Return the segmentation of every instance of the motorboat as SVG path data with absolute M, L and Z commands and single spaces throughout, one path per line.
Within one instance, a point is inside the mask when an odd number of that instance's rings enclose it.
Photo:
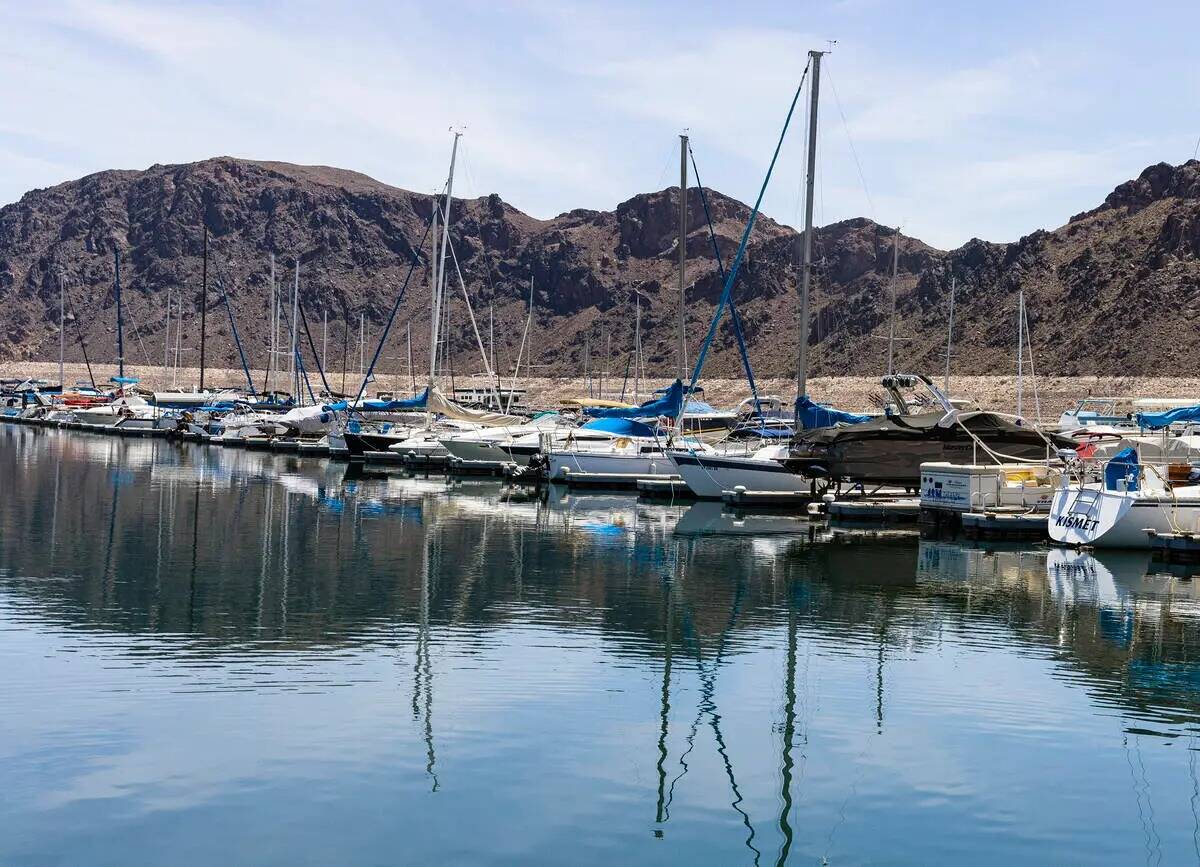
M 952 401 L 926 376 L 910 374 L 898 374 L 882 377 L 881 384 L 890 397 L 883 415 L 858 423 L 797 433 L 787 464 L 806 476 L 868 483 L 901 485 L 916 488 L 920 483 L 922 463 L 939 462 L 976 464 L 985 459 L 1019 462 L 1041 461 L 1055 456 L 1060 449 L 1073 449 L 1077 443 L 1060 434 L 1042 431 L 1022 418 L 981 410 L 965 400 Z

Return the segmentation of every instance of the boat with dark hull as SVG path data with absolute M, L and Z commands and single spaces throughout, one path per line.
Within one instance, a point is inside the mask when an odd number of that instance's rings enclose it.
M 995 458 L 1006 461 L 1042 461 L 1056 456 L 1058 449 L 1073 449 L 1077 443 L 1056 433 L 1043 431 L 1019 418 L 983 411 L 961 401 L 952 401 L 925 376 L 905 374 L 884 377 L 881 383 L 890 396 L 885 414 L 856 424 L 805 431 L 796 435 L 786 465 L 802 475 L 858 482 L 916 487 L 920 482 L 922 462 L 971 464 Z

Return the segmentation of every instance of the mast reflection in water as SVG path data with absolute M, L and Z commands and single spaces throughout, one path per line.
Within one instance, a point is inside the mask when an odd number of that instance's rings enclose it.
M 712 505 L 658 506 L 624 496 L 551 491 L 544 500 L 490 483 L 407 477 L 296 457 L 0 426 L 0 659 L 8 700 L 0 704 L 0 863 L 204 863 L 755 864 L 864 862 L 1181 863 L 1200 859 L 1195 729 L 1200 701 L 1200 599 L 1188 574 L 1145 558 L 923 541 L 904 533 L 840 532 L 785 516 L 733 516 Z

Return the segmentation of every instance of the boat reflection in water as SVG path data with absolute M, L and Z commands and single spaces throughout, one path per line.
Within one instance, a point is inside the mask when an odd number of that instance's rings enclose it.
M 283 455 L 0 425 L 0 660 L 13 701 L 0 704 L 1 863 L 142 863 L 147 839 L 174 847 L 163 860 L 382 863 L 533 863 L 619 863 L 1054 862 L 1194 860 L 1195 733 L 1200 702 L 1200 625 L 1192 583 L 1143 558 L 1095 558 L 1066 551 L 919 541 L 910 533 L 830 532 L 821 521 L 638 502 L 633 496 L 550 491 L 544 499 L 491 482 L 416 478 Z

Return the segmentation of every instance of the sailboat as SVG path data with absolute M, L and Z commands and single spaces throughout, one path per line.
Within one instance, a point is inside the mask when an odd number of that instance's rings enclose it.
M 767 424 L 760 418 L 759 440 L 754 448 L 739 444 L 719 452 L 690 449 L 673 449 L 671 456 L 677 471 L 693 495 L 703 499 L 721 499 L 724 493 L 740 487 L 752 491 L 787 493 L 800 493 L 807 485 L 785 461 L 790 455 L 789 443 L 776 434 L 790 435 L 792 430 Z M 813 196 L 815 173 L 820 64 L 824 52 L 809 51 L 811 80 L 804 242 L 804 265 L 801 292 L 801 323 L 798 392 L 805 401 L 804 386 L 807 375 L 808 313 L 811 267 L 811 240 L 813 228 Z M 726 276 L 725 297 L 732 302 L 731 288 L 757 211 L 757 205 L 749 222 L 731 273 Z M 710 328 L 710 339 L 721 311 L 720 306 Z M 747 376 L 753 381 L 747 361 Z M 762 189 L 770 178 L 770 169 Z
M 1135 417 L 1140 427 L 1160 431 L 1161 444 L 1149 444 L 1150 437 L 1139 437 L 1107 460 L 1083 459 L 1068 462 L 1068 471 L 1051 504 L 1049 531 L 1051 539 L 1063 545 L 1150 549 L 1152 534 L 1200 533 L 1200 480 L 1192 462 L 1200 456 L 1200 444 L 1194 435 L 1172 436 L 1172 428 L 1200 423 L 1200 404 L 1156 413 L 1140 413 Z

